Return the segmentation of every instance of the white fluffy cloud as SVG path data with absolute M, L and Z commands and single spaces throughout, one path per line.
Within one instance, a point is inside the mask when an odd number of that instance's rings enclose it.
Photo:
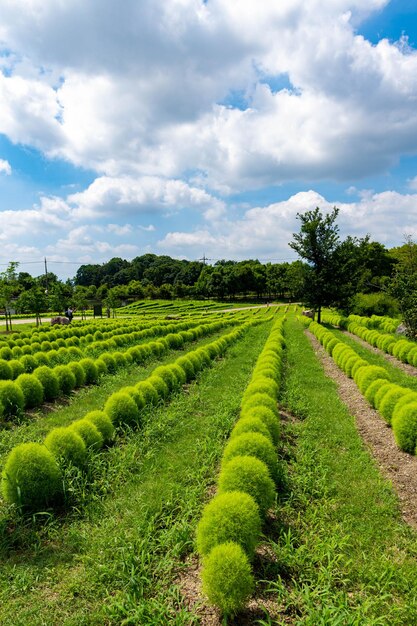
M 7 175 L 11 175 L 12 171 L 10 164 L 7 160 L 1 159 L 0 160 L 0 173 L 3 173 Z
M 249 189 L 290 180 L 342 179 L 379 172 L 394 164 L 401 154 L 416 152 L 417 139 L 417 51 L 382 40 L 375 46 L 355 34 L 354 27 L 366 14 L 384 7 L 388 0 L 333 0 L 244 2 L 187 0 L 144 0 L 140 3 L 128 0 L 123 3 L 76 0 L 70 4 L 53 0 L 0 0 L 2 19 L 0 38 L 15 55 L 0 83 L 0 129 L 14 141 L 34 145 L 50 156 L 61 156 L 78 165 L 95 168 L 98 172 L 111 176 L 131 175 L 181 177 L 194 168 L 204 173 L 206 183 L 215 188 Z M 241 92 L 248 103 L 245 111 L 218 104 L 235 91 Z M 293 89 L 274 92 L 265 83 L 270 77 L 287 76 Z M 27 69 L 32 62 L 32 75 Z

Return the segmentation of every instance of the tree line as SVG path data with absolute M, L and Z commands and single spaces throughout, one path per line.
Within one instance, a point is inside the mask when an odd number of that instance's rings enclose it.
M 138 299 L 209 298 L 223 300 L 248 299 L 265 300 L 283 299 L 300 301 L 320 312 L 323 306 L 332 306 L 345 313 L 354 312 L 365 316 L 372 313 L 393 315 L 406 309 L 413 310 L 413 296 L 408 295 L 410 302 L 405 305 L 405 294 L 416 292 L 414 280 L 417 275 L 417 246 L 409 239 L 401 247 L 389 249 L 369 237 L 340 239 L 337 222 L 338 208 L 325 216 L 318 208 L 298 215 L 300 228 L 288 245 L 299 254 L 300 259 L 291 263 L 262 263 L 255 258 L 242 261 L 220 260 L 210 266 L 200 261 L 177 260 L 165 255 L 145 254 L 129 261 L 116 257 L 103 264 L 82 264 L 72 279 L 62 281 L 52 272 L 35 277 L 26 272 L 19 271 L 19 263 L 12 262 L 0 276 L 0 309 L 36 315 L 49 311 L 63 312 L 69 304 L 80 312 L 96 303 L 110 309 Z

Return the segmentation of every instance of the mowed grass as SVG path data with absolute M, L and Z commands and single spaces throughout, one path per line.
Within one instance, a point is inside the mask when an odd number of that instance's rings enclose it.
M 396 625 L 400 626 L 417 624 L 417 534 L 402 521 L 397 498 L 388 482 L 381 477 L 377 467 L 356 431 L 354 420 L 338 396 L 335 383 L 326 377 L 300 324 L 291 319 L 286 325 L 287 358 L 284 389 L 281 401 L 299 420 L 288 421 L 285 429 L 289 462 L 289 489 L 277 512 L 282 527 L 278 537 L 271 544 L 278 558 L 268 587 L 292 624 L 317 626 L 322 625 Z
M 184 558 L 193 551 L 195 528 L 210 485 L 214 484 L 219 459 L 231 428 L 237 417 L 241 396 L 250 378 L 255 361 L 270 331 L 271 322 L 250 329 L 239 342 L 228 350 L 226 356 L 201 374 L 197 380 L 168 404 L 148 413 L 142 431 L 124 433 L 112 448 L 93 457 L 89 471 L 92 484 L 86 484 L 79 477 L 74 482 L 75 495 L 81 504 L 69 514 L 22 521 L 17 518 L 3 520 L 0 541 L 0 624 L 37 625 L 171 624 L 175 625 L 196 623 L 194 617 L 182 603 L 177 582 L 178 573 L 184 565 Z

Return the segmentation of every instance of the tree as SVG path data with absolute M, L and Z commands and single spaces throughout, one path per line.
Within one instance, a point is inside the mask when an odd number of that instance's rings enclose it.
M 41 322 L 41 313 L 48 311 L 48 296 L 45 291 L 44 287 L 38 284 L 23 292 L 19 296 L 16 302 L 16 306 L 19 311 L 26 313 L 35 314 L 36 322 L 37 327 Z
M 0 307 L 5 309 L 6 325 L 6 331 L 12 330 L 11 309 L 12 300 L 18 295 L 19 287 L 17 280 L 17 269 L 20 263 L 16 262 L 10 262 L 6 270 L 0 274 Z
M 336 221 L 339 211 L 338 207 L 334 207 L 330 214 L 322 215 L 319 207 L 303 214 L 298 213 L 297 217 L 301 223 L 300 233 L 293 233 L 293 241 L 288 244 L 307 262 L 304 284 L 304 298 L 307 304 L 317 311 L 319 324 L 321 320 L 321 310 L 323 306 L 333 306 L 339 303 L 347 293 L 346 286 L 346 279 L 348 275 L 349 257 L 348 246 L 340 243 L 338 227 Z
M 398 301 L 403 320 L 407 330 L 407 335 L 413 339 L 417 339 L 417 244 L 412 241 L 411 237 L 407 237 L 404 245 L 400 248 L 396 248 L 396 257 L 398 261 L 389 289 L 390 294 L 395 297 Z

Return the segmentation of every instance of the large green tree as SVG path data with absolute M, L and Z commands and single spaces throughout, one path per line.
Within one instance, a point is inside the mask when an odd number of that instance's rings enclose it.
M 334 306 L 343 307 L 348 301 L 354 291 L 354 283 L 351 276 L 354 256 L 352 253 L 355 246 L 354 240 L 340 241 L 339 230 L 336 220 L 340 210 L 335 206 L 330 213 L 323 215 L 319 207 L 302 214 L 298 213 L 297 217 L 301 224 L 300 233 L 293 233 L 293 240 L 289 244 L 306 263 L 304 278 L 303 297 L 304 301 L 317 312 L 318 321 L 321 322 L 321 311 L 323 306 Z
M 391 282 L 389 288 L 390 293 L 397 299 L 405 326 L 407 331 L 407 335 L 414 339 L 417 339 L 417 244 L 409 237 L 407 237 L 405 244 L 399 248 L 392 250 L 393 255 L 397 262 L 396 268 Z

